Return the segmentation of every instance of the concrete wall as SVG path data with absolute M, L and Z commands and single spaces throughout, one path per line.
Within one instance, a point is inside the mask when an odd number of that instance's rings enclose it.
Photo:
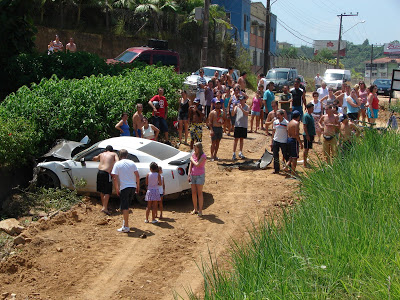
M 271 57 L 271 67 L 293 67 L 297 68 L 299 75 L 306 77 L 310 77 L 314 78 L 316 75 L 318 73 L 322 75 L 324 74 L 326 69 L 334 68 L 333 66 L 328 64 L 315 62 L 306 60 L 297 59 L 281 57 Z
M 85 51 L 94 53 L 104 58 L 113 58 L 129 47 L 138 46 L 142 46 L 147 44 L 147 39 L 134 38 L 130 37 L 122 37 L 107 33 L 101 34 L 94 34 L 68 30 L 59 30 L 54 28 L 50 28 L 38 26 L 38 31 L 35 42 L 37 49 L 41 52 L 47 51 L 47 46 L 51 40 L 55 40 L 55 35 L 58 34 L 64 46 L 68 43 L 70 37 L 73 37 L 79 51 Z M 188 43 L 183 43 L 179 38 L 169 39 L 169 48 L 175 50 L 180 54 L 181 68 L 181 72 L 194 72 L 199 68 L 201 47 L 201 37 L 198 44 Z M 208 61 L 208 65 L 219 66 L 224 66 L 224 59 L 220 49 L 213 48 L 209 43 Z

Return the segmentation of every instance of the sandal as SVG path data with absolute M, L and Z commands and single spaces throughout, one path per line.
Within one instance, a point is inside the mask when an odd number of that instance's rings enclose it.
M 199 213 L 195 210 L 193 210 L 193 212 L 192 210 L 190 214 L 193 215 Z

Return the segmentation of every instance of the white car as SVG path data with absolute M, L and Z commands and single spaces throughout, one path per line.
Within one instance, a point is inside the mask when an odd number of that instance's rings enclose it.
M 197 70 L 197 71 L 193 73 L 185 79 L 184 86 L 185 90 L 196 93 L 197 89 L 197 80 L 200 76 L 199 74 L 199 70 Z M 204 73 L 204 79 L 205 79 L 207 83 L 214 75 L 216 70 L 219 72 L 219 78 L 220 78 L 222 74 L 228 73 L 228 69 L 224 68 L 209 66 L 205 66 L 207 67 L 203 67 Z M 239 77 L 239 71 L 235 69 L 232 76 L 233 80 L 237 82 Z
M 190 161 L 191 153 L 187 152 L 183 152 L 171 146 L 151 140 L 133 137 L 115 137 L 96 143 L 87 149 L 80 152 L 70 159 L 59 161 L 42 162 L 38 164 L 36 169 L 38 185 L 49 187 L 66 187 L 70 189 L 76 189 L 80 192 L 96 193 L 96 183 L 99 161 L 92 161 L 93 157 L 104 151 L 107 145 L 111 145 L 116 153 L 122 149 L 126 149 L 129 153 L 127 158 L 134 161 L 138 169 L 140 177 L 140 194 L 135 198 L 141 203 L 143 203 L 146 190 L 145 181 L 145 177 L 150 171 L 150 163 L 155 162 L 162 167 L 165 185 L 165 196 L 170 199 L 176 199 L 184 192 L 190 189 L 187 173 Z M 75 186 L 76 181 L 82 179 L 87 183 L 83 186 Z

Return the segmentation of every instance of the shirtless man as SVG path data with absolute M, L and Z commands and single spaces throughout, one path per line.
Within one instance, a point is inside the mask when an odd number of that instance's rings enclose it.
M 356 135 L 356 136 L 360 136 L 360 129 L 354 124 L 350 118 L 347 117 L 349 116 L 345 114 L 340 117 L 341 126 L 340 124 L 340 142 L 342 149 L 343 152 L 347 152 L 350 148 L 352 143 L 353 133 L 354 131 Z
M 110 145 L 108 145 L 105 150 L 106 151 L 94 157 L 93 156 L 93 161 L 100 161 L 98 168 L 99 170 L 97 176 L 97 191 L 100 192 L 100 195 L 102 203 L 102 209 L 101 211 L 107 215 L 110 215 L 108 208 L 108 204 L 109 198 L 112 193 L 112 187 L 111 172 L 115 163 L 119 160 L 117 154 L 113 152 L 113 147 Z
M 218 160 L 217 154 L 219 147 L 220 142 L 222 138 L 223 130 L 222 126 L 224 122 L 223 115 L 223 113 L 221 109 L 222 105 L 220 100 L 216 100 L 215 105 L 215 109 L 210 113 L 208 121 L 208 125 L 210 129 L 210 133 L 212 142 L 211 147 L 211 161 Z
M 234 71 L 232 67 L 230 67 L 228 68 L 227 79 L 227 85 L 231 88 L 233 88 L 235 83 L 233 79 L 233 75 L 232 77 L 233 71 Z
M 324 137 L 323 142 L 323 151 L 325 155 L 327 163 L 330 163 L 332 158 L 337 155 L 337 141 L 336 134 L 340 127 L 338 115 L 334 115 L 333 105 L 327 105 L 325 109 L 326 110 L 326 114 L 322 116 L 319 122 L 321 128 L 322 128 Z
M 136 106 L 137 112 L 133 115 L 132 119 L 133 127 L 133 136 L 142 138 L 142 128 L 144 125 L 143 119 L 144 117 L 142 113 L 143 111 L 143 104 L 139 103 Z
M 241 91 L 245 93 L 246 91 L 246 80 L 247 74 L 246 72 L 242 72 L 242 73 L 238 80 L 238 83 L 240 86 Z
M 195 104 L 189 107 L 189 112 L 190 132 L 191 139 L 190 146 L 191 151 L 193 148 L 194 142 L 202 142 L 202 121 L 204 117 L 204 114 L 202 110 L 199 106 L 200 102 L 200 98 L 195 98 L 193 102 Z
M 77 51 L 77 47 L 75 43 L 74 42 L 73 38 L 71 37 L 68 44 L 66 46 L 66 51 L 69 52 L 73 53 Z
M 273 110 L 269 112 L 265 123 L 267 129 L 270 125 L 272 125 L 277 116 L 278 106 L 278 102 L 279 101 L 275 100 L 271 102 L 272 109 Z M 284 117 L 287 121 L 287 115 L 285 110 L 284 113 Z
M 300 112 L 299 112 L 295 110 L 292 114 L 292 120 L 289 122 L 288 127 L 288 142 L 289 160 L 289 164 L 291 168 L 291 172 L 292 176 L 295 176 L 296 174 L 297 159 L 299 158 L 299 145 L 302 150 L 303 148 L 303 144 L 300 138 L 300 116 L 301 118 Z

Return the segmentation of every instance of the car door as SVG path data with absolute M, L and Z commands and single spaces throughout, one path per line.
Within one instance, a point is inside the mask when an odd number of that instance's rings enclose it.
M 105 148 L 96 148 L 86 154 L 78 160 L 72 160 L 70 164 L 70 168 L 71 168 L 70 172 L 72 176 L 75 185 L 78 180 L 82 179 L 87 183 L 83 186 L 79 187 L 79 191 L 96 192 L 96 187 L 97 175 L 99 163 L 98 161 L 93 161 L 93 157 L 96 156 L 105 151 Z

